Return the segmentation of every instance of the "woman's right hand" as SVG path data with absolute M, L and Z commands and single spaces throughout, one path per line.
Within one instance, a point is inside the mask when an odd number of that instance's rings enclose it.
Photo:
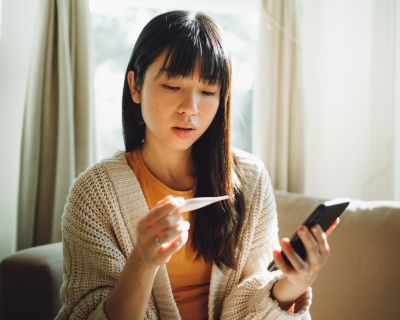
M 168 262 L 172 255 L 180 249 L 186 242 L 188 238 L 189 222 L 183 220 L 183 216 L 179 211 L 179 207 L 183 206 L 183 198 L 176 198 L 169 196 L 158 202 L 155 207 L 150 210 L 147 215 L 140 220 L 137 227 L 137 241 L 122 271 L 115 287 L 105 304 L 105 311 L 109 319 L 143 319 L 145 314 L 154 280 L 154 278 L 159 266 Z M 160 244 L 169 243 L 161 246 L 156 241 L 157 236 Z
M 183 205 L 184 199 L 179 197 L 168 196 L 157 203 L 149 212 L 146 216 L 139 221 L 137 228 L 137 242 L 133 250 L 136 256 L 143 264 L 154 267 L 167 263 L 173 254 L 179 250 L 186 242 L 188 238 L 188 232 L 190 225 L 189 221 L 184 221 L 182 215 L 179 211 L 179 207 Z

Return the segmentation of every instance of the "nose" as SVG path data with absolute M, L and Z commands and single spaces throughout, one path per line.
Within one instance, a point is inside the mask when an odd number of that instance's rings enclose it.
M 189 116 L 194 116 L 198 115 L 198 108 L 200 100 L 200 96 L 199 93 L 194 90 L 192 91 L 187 93 L 181 101 L 179 105 L 178 110 L 179 113 L 183 113 Z

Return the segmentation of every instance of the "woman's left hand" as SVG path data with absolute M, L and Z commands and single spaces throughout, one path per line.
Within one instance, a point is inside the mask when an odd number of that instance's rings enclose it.
M 289 239 L 285 238 L 281 240 L 281 246 L 283 251 L 293 266 L 289 266 L 283 259 L 281 251 L 274 250 L 273 254 L 275 263 L 286 276 L 273 287 L 272 295 L 279 304 L 285 306 L 290 307 L 295 300 L 307 290 L 307 288 L 313 284 L 319 272 L 329 257 L 330 253 L 327 237 L 337 225 L 340 222 L 338 218 L 328 230 L 325 234 L 319 225 L 315 225 L 309 229 L 304 226 L 300 226 L 297 230 L 298 235 L 303 243 L 306 250 L 306 259 L 304 260 L 297 254 L 291 245 Z

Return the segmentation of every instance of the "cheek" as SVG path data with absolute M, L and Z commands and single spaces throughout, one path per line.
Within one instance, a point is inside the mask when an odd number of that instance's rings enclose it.
M 146 125 L 151 126 L 152 123 L 158 123 L 161 119 L 162 115 L 160 113 L 161 108 L 159 100 L 158 101 L 157 96 L 153 90 L 152 90 L 147 85 L 142 92 L 141 110 L 144 121 Z
M 162 116 L 159 111 L 159 104 L 155 101 L 150 100 L 152 99 L 148 99 L 146 102 L 141 104 L 141 108 L 143 119 L 147 126 L 151 126 L 152 124 L 156 124 L 160 122 L 162 120 Z
M 205 111 L 205 115 L 210 124 L 211 123 L 215 116 L 218 110 L 219 106 L 219 100 L 218 103 L 212 102 L 207 105 L 206 106 Z

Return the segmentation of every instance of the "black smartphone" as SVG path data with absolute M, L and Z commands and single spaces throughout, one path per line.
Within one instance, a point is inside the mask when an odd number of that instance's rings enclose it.
M 346 209 L 350 202 L 350 199 L 346 198 L 341 198 L 339 199 L 331 200 L 323 203 L 318 206 L 310 215 L 304 222 L 303 225 L 309 228 L 316 224 L 320 225 L 325 233 L 329 228 L 342 213 Z M 305 248 L 296 231 L 290 239 L 290 241 L 292 246 L 300 257 L 304 260 L 306 257 L 306 253 Z M 274 271 L 279 270 L 274 261 L 271 261 L 268 267 L 268 271 Z M 291 266 L 291 264 L 286 255 L 282 251 L 282 256 L 284 260 L 287 264 Z

